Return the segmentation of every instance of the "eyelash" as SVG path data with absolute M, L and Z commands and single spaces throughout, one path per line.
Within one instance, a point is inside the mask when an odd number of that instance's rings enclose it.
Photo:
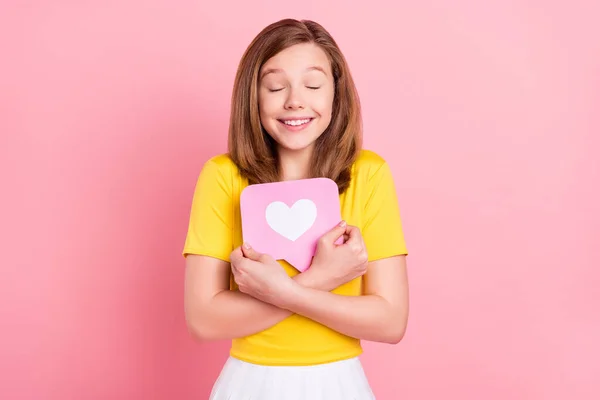
M 271 92 L 278 92 L 282 90 L 283 90 L 283 88 L 281 89 L 268 89 L 270 93 Z M 313 90 L 317 90 L 321 88 L 319 87 L 311 87 L 307 86 L 307 88 Z

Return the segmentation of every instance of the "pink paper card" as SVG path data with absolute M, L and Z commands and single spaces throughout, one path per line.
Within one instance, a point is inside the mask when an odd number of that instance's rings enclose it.
M 258 252 L 266 253 L 279 260 L 285 260 L 301 272 L 309 268 L 316 249 L 317 240 L 341 221 L 341 215 L 338 188 L 336 183 L 328 178 L 313 178 L 309 179 L 250 185 L 241 192 L 240 203 L 243 240 L 247 242 Z

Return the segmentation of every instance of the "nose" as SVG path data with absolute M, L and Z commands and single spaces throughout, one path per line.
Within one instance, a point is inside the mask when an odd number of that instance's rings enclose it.
M 294 110 L 303 109 L 304 107 L 304 102 L 298 90 L 296 89 L 291 89 L 284 105 L 285 109 L 290 110 Z

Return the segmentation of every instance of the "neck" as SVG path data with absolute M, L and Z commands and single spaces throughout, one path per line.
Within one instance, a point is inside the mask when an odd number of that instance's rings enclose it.
M 288 151 L 279 149 L 278 153 L 279 163 L 282 181 L 286 181 L 304 179 L 308 178 L 310 174 L 310 164 L 312 160 L 312 149 L 304 149 L 300 151 Z

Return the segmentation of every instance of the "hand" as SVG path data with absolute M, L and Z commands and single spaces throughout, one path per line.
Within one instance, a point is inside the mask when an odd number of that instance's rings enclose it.
M 277 261 L 267 254 L 262 254 L 252 249 L 249 245 L 245 245 L 237 248 L 230 254 L 231 267 L 235 281 L 238 286 L 240 291 L 264 302 L 277 305 L 281 302 L 281 298 L 289 289 L 294 283 Z
M 312 262 L 310 269 L 315 273 L 323 274 L 337 287 L 354 279 L 363 275 L 367 271 L 368 257 L 366 247 L 358 227 L 347 225 L 344 221 L 325 234 L 318 241 L 315 255 Z M 345 241 L 341 244 L 334 243 L 343 236 Z

